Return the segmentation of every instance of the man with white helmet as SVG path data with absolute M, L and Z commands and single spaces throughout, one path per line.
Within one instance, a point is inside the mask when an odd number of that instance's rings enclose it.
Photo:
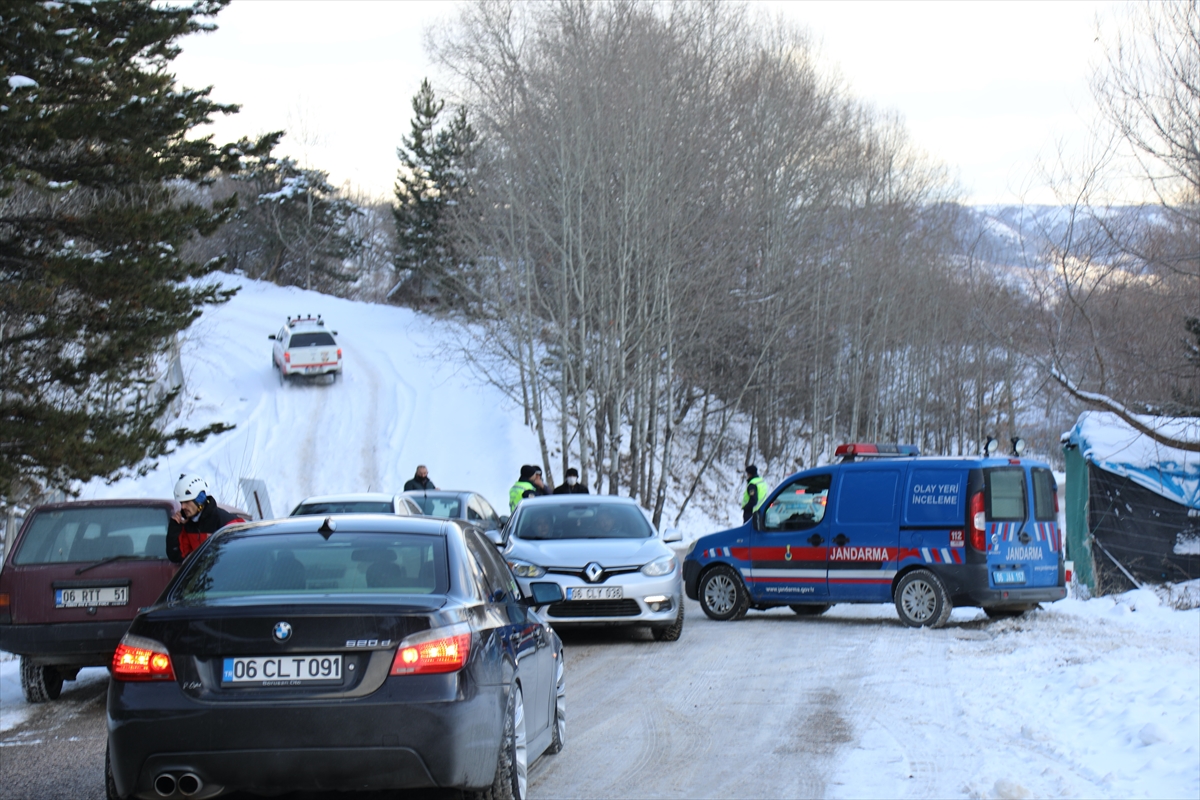
M 208 491 L 208 485 L 202 477 L 196 475 L 182 474 L 174 487 L 174 497 L 180 504 L 180 510 L 174 513 L 168 524 L 166 544 L 167 554 L 170 561 L 180 563 L 212 534 L 227 525 L 246 520 L 220 508 Z

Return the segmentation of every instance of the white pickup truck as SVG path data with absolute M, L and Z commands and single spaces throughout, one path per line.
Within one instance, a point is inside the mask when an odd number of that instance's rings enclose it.
M 343 371 L 343 352 L 336 338 L 337 332 L 328 328 L 319 315 L 315 317 L 289 317 L 283 328 L 268 337 L 274 341 L 272 366 L 279 371 L 281 383 L 299 376 L 329 375 L 331 383 Z

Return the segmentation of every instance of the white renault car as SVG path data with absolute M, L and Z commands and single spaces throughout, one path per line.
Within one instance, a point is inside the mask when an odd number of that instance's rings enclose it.
M 343 359 L 342 350 L 336 338 L 337 332 L 328 328 L 321 315 L 314 317 L 290 317 L 277 333 L 269 335 L 269 339 L 274 340 L 272 359 L 273 367 L 279 370 L 281 382 L 303 376 L 330 376 L 330 381 L 335 380 L 343 371 Z
M 681 636 L 684 619 L 682 576 L 678 560 L 668 543 L 681 540 L 678 530 L 668 529 L 660 536 L 637 504 L 626 498 L 574 494 L 537 497 L 522 501 L 506 527 L 503 553 L 525 593 L 533 581 L 554 581 L 563 587 L 565 599 L 546 608 L 545 617 L 553 626 L 582 625 L 628 625 L 649 627 L 657 641 L 675 641 Z

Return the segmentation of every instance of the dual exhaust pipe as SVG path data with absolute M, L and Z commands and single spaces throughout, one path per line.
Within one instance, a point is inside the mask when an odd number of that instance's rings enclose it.
M 184 773 L 177 778 L 173 773 L 165 772 L 158 775 L 154 780 L 154 788 L 157 794 L 162 797 L 168 797 L 173 795 L 177 792 L 185 797 L 191 797 L 203 789 L 203 782 L 196 774 L 189 772 Z

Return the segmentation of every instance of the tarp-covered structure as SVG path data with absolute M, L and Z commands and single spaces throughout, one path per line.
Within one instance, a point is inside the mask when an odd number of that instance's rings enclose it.
M 1089 411 L 1082 413 L 1074 427 L 1062 436 L 1066 463 L 1066 493 L 1067 557 L 1074 561 L 1079 582 L 1086 583 L 1095 595 L 1128 590 L 1136 583 L 1168 583 L 1200 578 L 1200 453 L 1168 447 L 1133 428 L 1111 412 Z M 1141 416 L 1137 421 L 1176 440 L 1200 443 L 1200 419 Z

